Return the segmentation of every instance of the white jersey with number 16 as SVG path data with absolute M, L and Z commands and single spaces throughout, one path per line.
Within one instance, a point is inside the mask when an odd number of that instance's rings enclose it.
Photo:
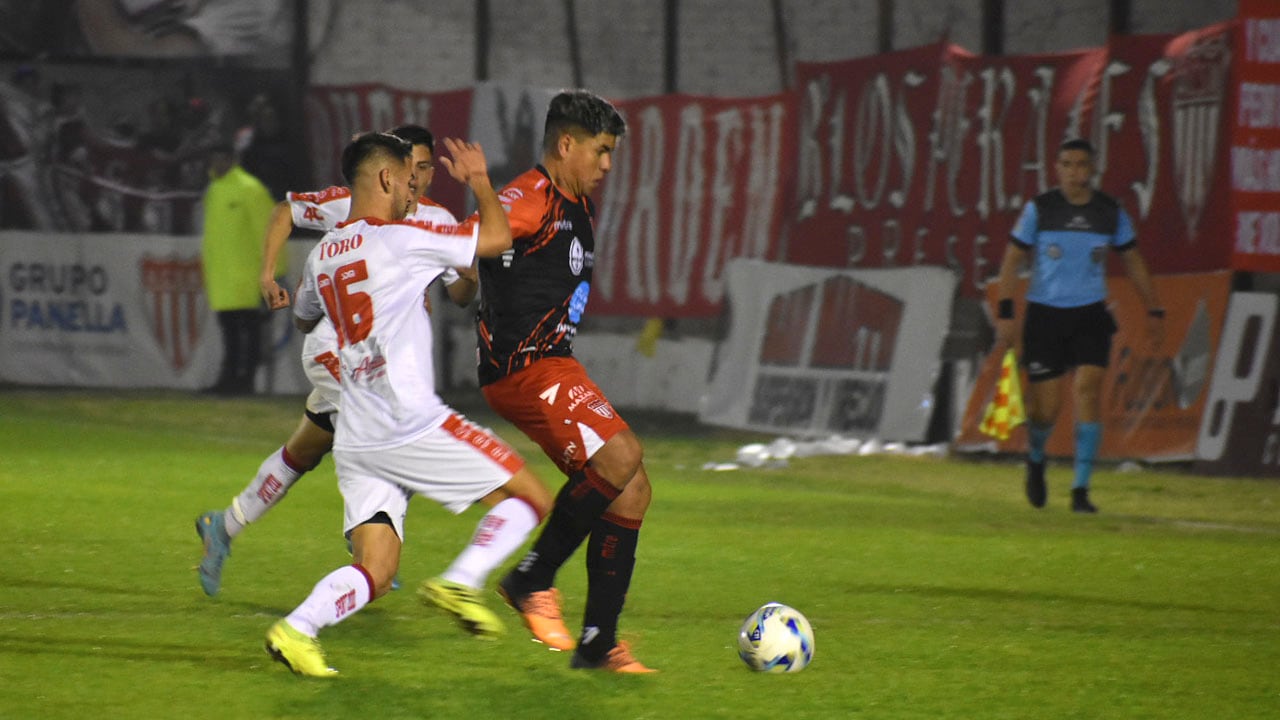
M 478 224 L 444 227 L 411 221 L 387 223 L 367 217 L 338 225 L 321 240 L 308 256 L 294 307 L 295 316 L 308 321 L 327 315 L 337 331 L 342 391 L 334 447 L 340 450 L 373 450 L 401 446 L 442 423 L 450 411 L 435 392 L 431 324 L 422 302 L 422 289 L 449 267 L 471 265 L 478 238 Z

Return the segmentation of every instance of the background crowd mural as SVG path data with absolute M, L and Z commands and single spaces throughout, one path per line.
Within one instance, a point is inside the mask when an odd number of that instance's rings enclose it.
M 631 128 L 597 202 L 604 253 L 579 349 L 615 402 L 697 413 L 704 421 L 799 434 L 843 432 L 909 442 L 948 441 L 958 448 L 993 449 L 975 427 L 999 367 L 991 347 L 990 282 L 1020 206 L 1052 184 L 1052 152 L 1066 137 L 1087 137 L 1098 150 L 1096 183 L 1130 213 L 1168 309 L 1168 337 L 1154 353 L 1119 335 L 1106 390 L 1108 427 L 1122 429 L 1101 456 L 1195 461 L 1206 471 L 1280 473 L 1278 422 L 1270 414 L 1279 360 L 1272 335 L 1280 281 L 1280 222 L 1276 211 L 1275 9 L 1265 2 L 994 3 L 971 1 L 653 3 L 606 9 L 603 3 L 383 2 L 374 13 L 331 2 L 138 2 L 0 2 L 0 202 L 3 326 L 0 378 L 22 384 L 202 388 L 213 372 L 194 351 L 215 334 L 198 282 L 191 282 L 209 144 L 226 137 L 273 193 L 337 183 L 337 153 L 354 131 L 411 123 L 483 143 L 498 185 L 531 162 L 546 101 L 560 87 L 587 86 L 617 102 Z M 445 308 L 439 313 L 443 382 L 474 385 L 469 312 Z M 291 393 L 303 388 L 290 329 L 274 321 L 259 390 Z M 809 268 L 771 272 L 767 297 L 750 297 L 754 262 Z M 459 188 L 442 185 L 435 198 L 459 215 L 470 211 Z M 1117 315 L 1139 312 L 1134 298 L 1118 286 L 1112 294 Z M 831 337 L 833 327 L 878 346 L 870 353 Z M 943 293 L 944 299 L 912 299 L 900 289 L 921 284 Z M 534 42 L 518 31 L 536 25 L 564 42 Z M 636 335 L 657 327 L 660 341 L 637 352 Z M 329 43 L 335 25 L 365 42 Z M 313 239 L 299 236 L 289 250 L 300 257 Z M 915 324 L 924 304 L 934 306 L 929 326 Z M 1018 432 L 996 449 L 1022 448 Z M 414 52 L 376 53 L 373 45 Z

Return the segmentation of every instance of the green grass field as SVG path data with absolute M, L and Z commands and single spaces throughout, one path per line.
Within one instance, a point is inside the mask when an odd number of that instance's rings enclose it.
M 697 427 L 686 420 L 636 416 L 655 492 L 622 630 L 639 658 L 662 673 L 629 678 L 568 670 L 567 657 L 530 642 L 509 610 L 510 633 L 496 643 L 473 639 L 416 600 L 411 588 L 442 569 L 468 540 L 479 512 L 456 517 L 421 499 L 411 507 L 401 575 L 407 585 L 321 635 L 330 660 L 343 674 L 333 681 L 296 678 L 263 653 L 263 632 L 305 597 L 317 579 L 348 560 L 340 533 L 341 507 L 330 460 L 299 482 L 284 503 L 237 539 L 218 598 L 203 596 L 194 570 L 200 551 L 192 520 L 203 510 L 224 506 L 295 426 L 301 399 L 207 400 L 179 394 L 50 392 L 0 390 L 0 525 L 7 548 L 0 569 L 0 719 L 115 718 L 583 718 L 1276 718 L 1280 712 L 1280 483 L 1151 471 L 1123 474 L 1102 467 L 1094 482 L 1100 516 L 1076 516 L 1067 510 L 1068 467 L 1052 467 L 1050 507 L 1036 512 L 1021 497 L 1021 468 L 1016 463 L 888 457 L 827 457 L 796 460 L 786 469 L 707 472 L 704 462 L 731 460 L 738 445 L 759 438 Z M 735 656 L 736 631 L 743 615 L 769 599 L 803 610 L 816 628 L 816 658 L 808 670 L 788 676 L 753 675 Z M 560 575 L 567 617 L 576 629 L 585 590 L 580 555 Z M 559 485 L 551 464 L 511 427 L 467 406 L 521 450 L 544 479 Z

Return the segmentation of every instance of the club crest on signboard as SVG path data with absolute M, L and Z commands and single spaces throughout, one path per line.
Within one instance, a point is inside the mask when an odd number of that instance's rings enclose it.
M 184 258 L 172 256 L 163 259 L 144 255 L 139 266 L 140 282 L 146 297 L 146 306 L 142 314 L 153 338 L 172 367 L 179 372 L 190 363 L 200 339 L 207 314 L 207 303 L 204 291 L 201 262 L 198 257 Z
M 1216 34 L 1196 41 L 1187 52 L 1176 60 L 1172 75 L 1172 94 L 1174 178 L 1178 198 L 1190 237 L 1195 238 L 1210 187 L 1216 159 L 1231 57 L 1227 34 Z

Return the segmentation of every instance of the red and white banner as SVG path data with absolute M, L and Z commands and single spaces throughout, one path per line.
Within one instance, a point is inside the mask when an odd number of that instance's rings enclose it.
M 1174 38 L 1163 36 L 1116 37 L 1108 47 L 1051 56 L 976 57 L 954 47 L 932 46 L 851 61 L 798 64 L 801 100 L 796 199 L 787 257 L 790 262 L 861 268 L 936 265 L 951 268 L 961 276 L 961 292 L 974 297 L 996 272 L 1012 224 L 1026 201 L 1056 184 L 1053 164 L 1058 143 L 1073 136 L 1089 138 L 1098 150 L 1098 186 L 1119 199 L 1133 217 L 1154 273 L 1218 270 L 1227 266 L 1230 244 L 1227 237 L 1224 152 L 1230 25 L 1222 25 Z
M 596 231 L 597 242 L 591 312 L 606 315 L 645 315 L 671 317 L 715 316 L 721 311 L 725 290 L 725 266 L 733 258 L 779 259 L 781 252 L 795 137 L 794 100 L 789 94 L 736 100 L 673 95 L 618 103 L 629 128 L 613 157 L 614 167 L 603 184 Z
M 1231 208 L 1234 245 L 1231 265 L 1237 269 L 1264 272 L 1280 272 L 1280 5 L 1272 0 L 1240 0 L 1235 66 L 1235 85 L 1238 96 L 1231 131 Z
M 940 366 L 941 347 L 950 319 L 949 309 L 955 289 L 955 275 L 939 267 L 861 271 L 787 265 L 742 259 L 730 263 L 728 275 L 732 322 L 729 336 L 721 345 L 700 418 L 703 422 L 764 432 L 813 437 L 836 435 L 892 441 L 923 441 L 934 407 L 932 391 Z
M 355 134 L 371 131 L 386 131 L 403 124 L 416 124 L 428 128 L 437 139 L 446 137 L 467 138 L 471 122 L 472 92 L 470 88 L 432 93 L 402 90 L 379 84 L 346 86 L 315 86 L 309 90 L 306 100 L 306 118 L 309 144 L 312 152 L 316 188 L 345 183 L 341 171 L 341 152 Z M 465 187 L 438 171 L 435 181 L 425 193 L 461 218 L 467 209 Z

